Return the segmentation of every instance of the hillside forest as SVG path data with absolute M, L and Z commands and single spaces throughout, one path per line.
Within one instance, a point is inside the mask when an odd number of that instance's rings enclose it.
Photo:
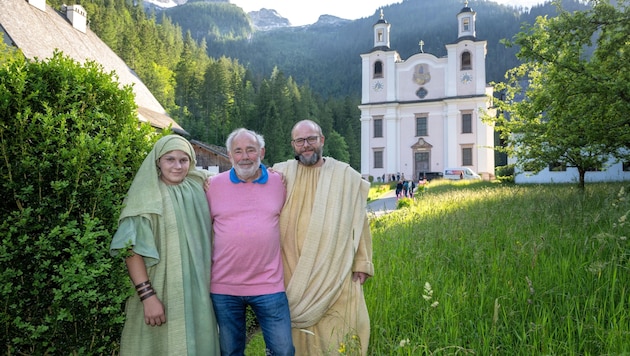
M 371 17 L 327 25 L 318 23 L 309 26 L 280 28 L 270 31 L 256 31 L 242 8 L 225 1 L 192 1 L 168 10 L 155 9 L 136 1 L 122 0 L 85 0 L 80 2 L 87 12 L 91 29 L 119 55 L 139 76 L 169 113 L 194 139 L 210 144 L 223 146 L 228 134 L 235 128 L 246 127 L 261 133 L 266 139 L 266 164 L 292 159 L 293 153 L 289 144 L 291 127 L 298 119 L 311 118 L 320 123 L 327 139 L 324 153 L 347 162 L 357 170 L 360 166 L 360 79 L 361 63 L 359 55 L 372 49 L 372 26 L 379 18 L 377 8 Z M 424 51 L 439 57 L 445 55 L 445 45 L 457 39 L 456 16 L 464 2 L 457 0 L 405 0 L 400 3 L 383 7 L 385 19 L 392 24 L 391 45 L 404 59 L 419 51 L 418 42 L 424 40 Z M 500 42 L 518 33 L 522 23 L 532 24 L 539 15 L 553 15 L 557 11 L 550 2 L 528 10 L 504 6 L 488 1 L 472 1 L 468 4 L 477 12 L 477 38 L 488 41 L 487 69 L 488 81 L 502 81 L 505 71 L 519 64 L 515 56 L 517 48 L 508 48 Z M 563 0 L 564 9 L 581 9 L 587 6 L 576 0 Z M 61 8 L 62 0 L 51 0 L 50 6 Z

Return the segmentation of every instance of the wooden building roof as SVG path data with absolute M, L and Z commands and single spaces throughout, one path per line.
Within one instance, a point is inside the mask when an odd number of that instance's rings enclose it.
M 189 135 L 186 131 L 170 117 L 162 106 L 131 68 L 102 41 L 96 34 L 89 29 L 85 11 L 80 5 L 65 6 L 60 12 L 45 4 L 45 0 L 0 0 L 0 32 L 3 32 L 5 42 L 20 49 L 27 58 L 44 60 L 51 57 L 55 49 L 81 63 L 91 60 L 102 65 L 105 72 L 115 72 L 121 85 L 132 85 L 138 110 L 139 121 L 148 122 L 157 129 L 164 129 L 170 126 L 175 133 Z

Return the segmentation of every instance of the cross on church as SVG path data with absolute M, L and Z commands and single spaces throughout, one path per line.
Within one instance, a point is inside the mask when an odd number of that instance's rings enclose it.
M 425 53 L 423 51 L 424 41 L 422 40 L 419 41 L 420 51 L 421 53 Z

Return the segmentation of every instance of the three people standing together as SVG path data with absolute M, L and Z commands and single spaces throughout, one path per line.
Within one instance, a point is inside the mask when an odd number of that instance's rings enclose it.
M 279 355 L 320 355 L 337 353 L 341 345 L 352 339 L 361 355 L 367 354 L 370 330 L 368 313 L 361 286 L 374 272 L 372 261 L 372 245 L 366 207 L 369 183 L 347 164 L 322 155 L 325 138 L 318 124 L 309 120 L 297 122 L 291 132 L 296 159 L 274 165 L 270 172 L 261 162 L 264 157 L 264 139 L 253 131 L 242 129 L 235 130 L 228 138 L 226 145 L 233 166 L 231 170 L 212 177 L 206 191 L 207 205 L 198 212 L 183 210 L 173 216 L 175 229 L 184 230 L 183 235 L 203 241 L 204 254 L 212 257 L 212 264 L 186 258 L 175 278 L 187 279 L 185 265 L 208 269 L 206 291 L 211 291 L 212 299 L 203 304 L 185 304 L 196 314 L 202 314 L 213 322 L 216 311 L 221 355 L 243 355 L 245 344 L 245 307 L 250 304 L 260 323 L 268 354 Z M 151 298 L 141 301 L 145 294 L 129 299 L 121 350 L 136 351 L 125 344 L 146 343 L 145 333 L 157 333 L 170 340 L 172 331 L 154 331 L 169 326 L 172 319 L 170 308 L 165 321 L 146 318 L 148 309 L 144 304 L 144 327 L 129 321 L 132 315 L 141 313 L 143 304 Z M 185 341 L 189 345 L 175 350 L 165 341 L 167 349 L 152 354 L 213 355 L 216 351 L 204 353 L 189 349 L 197 343 L 217 345 L 216 326 L 202 327 L 203 340 L 193 335 L 200 335 L 195 329 Z M 129 247 L 133 256 L 126 259 L 134 286 L 145 276 L 137 277 L 128 261 L 134 256 L 144 256 L 144 265 L 150 268 L 148 262 L 152 256 L 145 256 L 134 239 L 125 239 L 137 226 L 124 229 L 122 223 L 111 245 L 114 252 Z M 188 225 L 202 225 L 205 231 L 190 233 Z M 189 161 L 194 162 L 194 152 L 187 151 Z M 165 291 L 155 290 L 156 295 L 164 295 Z M 205 218 L 205 222 L 187 220 Z M 155 154 L 151 159 L 159 163 Z M 209 229 L 214 233 L 211 241 Z

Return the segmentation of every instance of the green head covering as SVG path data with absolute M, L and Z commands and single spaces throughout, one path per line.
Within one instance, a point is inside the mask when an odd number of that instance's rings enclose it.
M 190 165 L 187 177 L 197 178 L 201 184 L 205 178 L 204 174 L 196 169 L 196 158 L 194 150 L 191 144 L 183 137 L 176 135 L 168 135 L 158 140 L 143 162 L 135 176 L 124 202 L 125 206 L 122 210 L 119 221 L 125 217 L 146 214 L 155 214 L 162 215 L 162 198 L 159 187 L 160 181 L 157 163 L 160 157 L 169 152 L 176 150 L 180 150 L 188 154 L 190 158 Z

